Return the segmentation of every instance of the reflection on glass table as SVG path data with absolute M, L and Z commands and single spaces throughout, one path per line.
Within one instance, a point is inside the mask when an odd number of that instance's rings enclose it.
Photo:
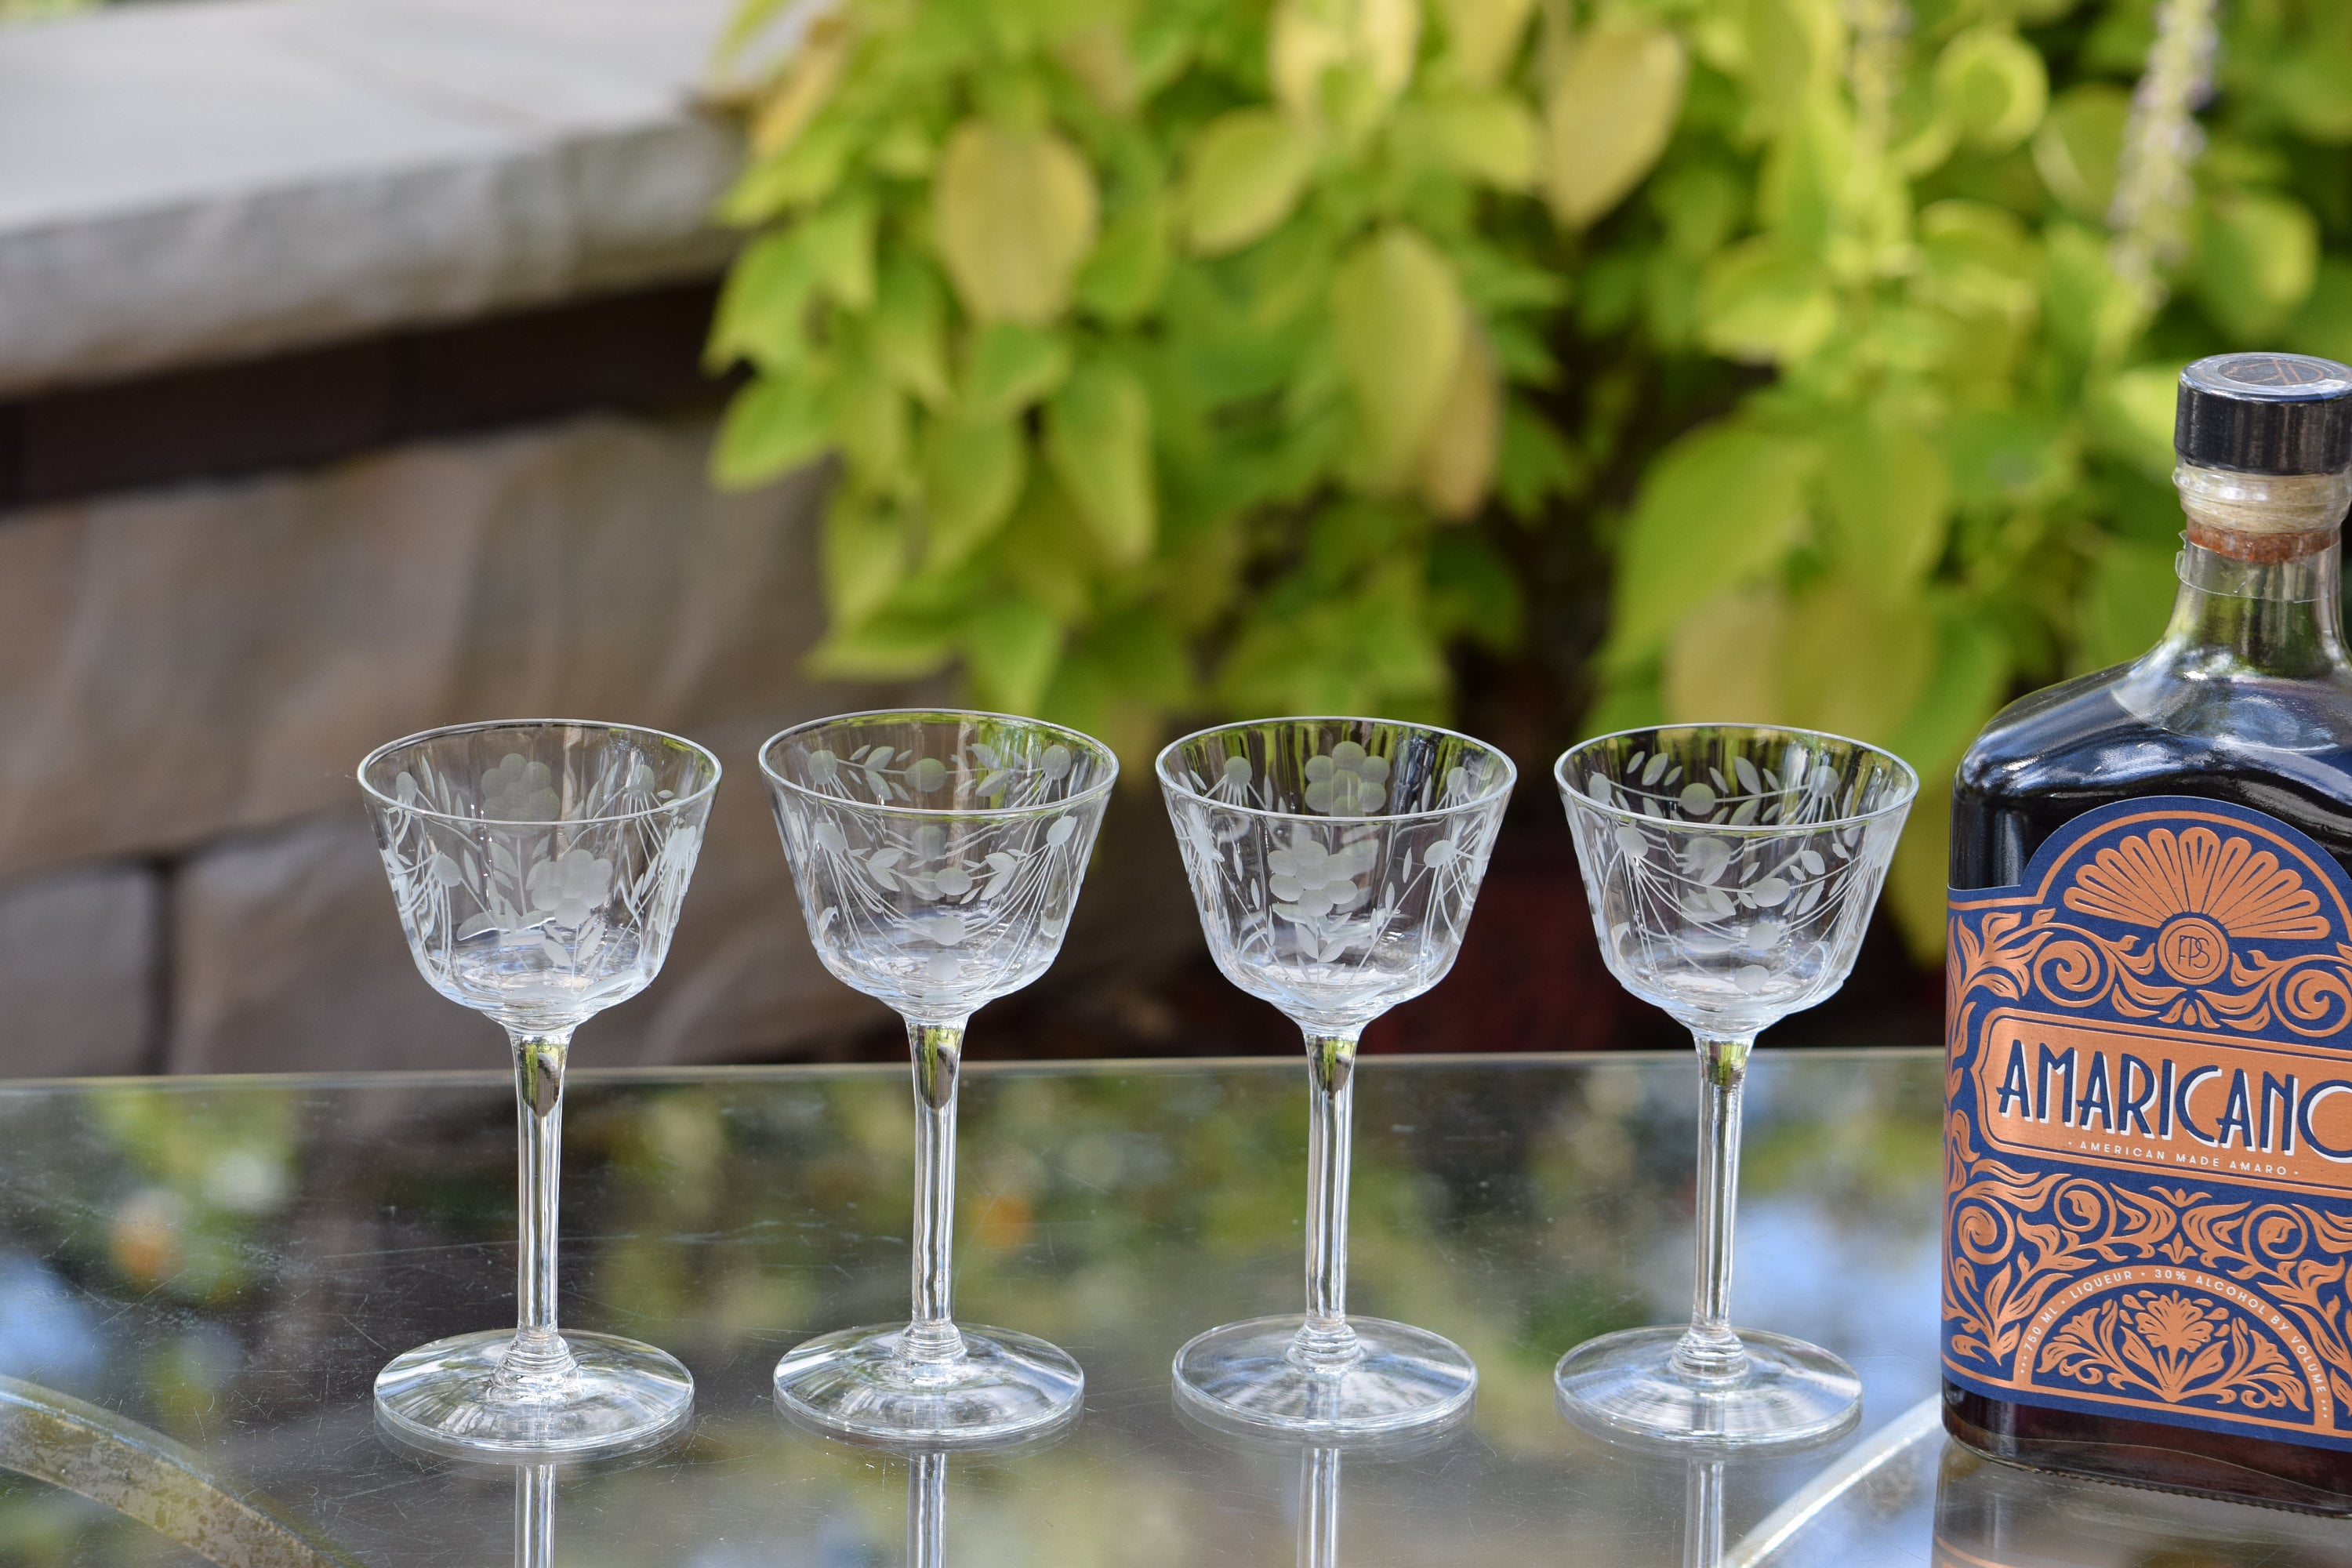
M 1252 1568 L 1295 1560 L 1302 1539 L 1349 1568 L 1684 1563 L 1692 1525 L 1688 1467 L 1586 1438 L 1559 1419 L 1549 1375 L 1557 1346 L 1669 1314 L 1691 1287 L 1688 1058 L 1386 1059 L 1360 1085 L 1350 1281 L 1365 1310 L 1443 1332 L 1478 1361 L 1479 1396 L 1466 1426 L 1421 1454 L 1349 1452 L 1302 1491 L 1301 1459 L 1214 1442 L 1179 1420 L 1167 1371 L 1178 1344 L 1296 1281 L 1307 1149 L 1293 1060 L 969 1068 L 963 1088 L 957 1291 L 976 1316 L 1028 1326 L 1073 1352 L 1087 1371 L 1084 1417 L 1053 1447 L 914 1466 L 917 1546 L 953 1566 Z M 392 1351 L 478 1324 L 509 1300 L 513 1271 L 511 1087 L 484 1076 L 136 1081 L 0 1088 L 0 1370 L 178 1443 L 229 1496 L 253 1498 L 369 1568 L 473 1568 L 507 1560 L 517 1536 L 516 1474 L 388 1446 L 372 1416 L 371 1379 Z M 571 1075 L 564 1312 L 677 1352 L 699 1390 L 693 1421 L 673 1446 L 626 1467 L 524 1478 L 525 1547 L 551 1544 L 562 1568 L 798 1568 L 907 1561 L 911 1468 L 903 1457 L 810 1437 L 779 1418 L 767 1375 L 779 1356 L 812 1334 L 903 1310 L 913 1165 L 903 1068 Z M 2326 1563 L 2343 1528 L 1945 1460 L 1940 1433 L 1899 1424 L 1935 1394 L 1940 1058 L 1912 1051 L 1759 1059 L 1748 1087 L 1742 1321 L 1819 1342 L 1852 1363 L 1865 1384 L 1860 1431 L 1823 1450 L 1727 1462 L 1713 1493 L 1726 1568 L 1932 1563 L 1942 1527 L 1948 1563 L 2121 1563 L 2116 1530 L 2077 1531 L 2092 1508 L 2188 1539 L 2279 1541 L 2270 1563 Z M 26 1466 L 0 1476 L 0 1562 L 26 1568 L 195 1568 L 206 1559 L 132 1515 Z

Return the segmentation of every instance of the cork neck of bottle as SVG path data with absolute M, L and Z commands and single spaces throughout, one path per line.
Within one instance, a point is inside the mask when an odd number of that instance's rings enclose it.
M 2236 561 L 2255 563 L 2283 562 L 2316 554 L 2336 543 L 2347 507 L 2352 507 L 2352 469 L 2322 474 L 2263 475 L 2183 463 L 2177 465 L 2174 477 L 2187 519 L 2187 540 L 2190 544 Z

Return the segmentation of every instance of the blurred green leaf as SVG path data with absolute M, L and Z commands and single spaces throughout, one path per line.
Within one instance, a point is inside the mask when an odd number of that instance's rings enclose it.
M 1113 216 L 1097 249 L 1079 274 L 1076 287 L 1078 302 L 1099 318 L 1115 324 L 1130 324 L 1154 309 L 1158 303 L 1171 258 L 1167 205 L 1156 191 L 1129 202 Z
M 965 629 L 962 647 L 975 700 L 987 710 L 1017 714 L 1036 713 L 1052 679 L 1061 651 L 1062 627 L 1053 614 L 1026 597 L 1004 596 L 976 611 Z
M 1209 123 L 1193 142 L 1182 197 L 1184 229 L 1191 247 L 1201 254 L 1216 255 L 1237 249 L 1272 231 L 1293 212 L 1313 170 L 1316 150 L 1313 135 L 1294 118 L 1267 110 L 1236 110 Z
M 1495 360 L 1479 333 L 1467 334 L 1450 383 L 1433 417 L 1417 465 L 1417 489 L 1433 514 L 1442 519 L 1459 521 L 1474 516 L 1483 508 L 1495 482 L 1500 448 L 1504 394 Z
M 1832 434 L 1824 445 L 1822 476 L 1827 541 L 1854 582 L 1881 601 L 1910 604 L 1941 555 L 1953 504 L 1953 485 L 1945 456 L 1937 443 L 1916 428 L 1866 412 Z
M 1397 138 L 1419 159 L 1504 190 L 1521 190 L 1534 181 L 1542 132 L 1533 113 L 1514 94 L 1499 91 L 1452 91 L 1407 104 L 1397 115 Z
M 951 416 L 934 421 L 929 428 L 922 478 L 927 538 L 925 563 L 927 569 L 946 569 L 961 564 L 986 542 L 1007 519 L 1019 494 L 1026 472 L 1027 443 L 1019 426 L 1009 419 L 972 421 Z
M 1618 205 L 1655 163 L 1671 133 L 1681 105 L 1688 60 L 1681 38 L 1662 26 L 1622 23 L 1599 26 L 1574 40 L 1545 90 L 1544 189 L 1555 215 L 1563 225 L 1582 228 Z
M 1077 268 L 1097 242 L 1097 195 L 1093 172 L 1068 142 L 1050 131 L 1017 128 L 969 119 L 948 138 L 933 185 L 932 224 L 941 259 L 962 304 L 979 321 L 1044 325 L 1058 316 L 1066 303 Z
M 877 368 L 895 384 L 934 409 L 943 405 L 951 395 L 945 351 L 946 300 L 930 268 L 907 257 L 897 257 L 884 267 L 877 288 L 872 331 L 872 349 Z
M 807 253 L 811 279 L 817 290 L 845 309 L 864 311 L 875 302 L 875 249 L 877 213 L 871 200 L 856 195 L 801 222 L 797 230 L 798 241 Z
M 1848 575 L 1835 574 L 1817 580 L 1791 598 L 1780 650 L 1783 712 L 1790 723 L 1890 745 L 1927 688 L 1935 665 L 1937 639 L 1934 618 L 1921 614 L 1916 602 L 1893 601 Z
M 1929 205 L 1918 216 L 1922 294 L 1957 314 L 2027 318 L 2037 309 L 2042 292 L 2042 266 L 2038 251 L 2021 223 L 2009 212 L 1980 201 L 1948 200 Z
M 1944 47 L 1936 65 L 1936 86 L 1938 103 L 1971 143 L 1986 151 L 2003 152 L 2022 142 L 2042 121 L 2048 100 L 2049 83 L 2042 59 L 2032 47 L 2007 28 L 1987 26 L 1961 32 Z
M 1096 363 L 1080 368 L 1055 396 L 1046 411 L 1045 450 L 1056 475 L 1108 561 L 1121 566 L 1137 564 L 1151 553 L 1157 532 L 1157 489 L 1152 470 L 1150 405 L 1143 386 L 1133 374 L 1113 364 Z
M 1051 394 L 1070 374 L 1074 359 L 1068 342 L 1060 335 L 1007 322 L 998 322 L 981 331 L 969 348 L 962 400 L 967 415 L 977 419 L 1004 418 L 1016 415 Z
M 2095 559 L 2082 605 L 2074 666 L 2083 670 L 2102 668 L 2136 658 L 2153 646 L 2163 630 L 2177 592 L 2176 548 L 2111 542 Z
M 1444 37 L 1446 56 L 1462 79 L 1475 87 L 1490 86 L 1502 78 L 1517 54 L 1535 8 L 1535 0 L 1436 0 L 1435 7 Z
M 2094 426 L 2107 450 L 2134 463 L 2152 478 L 2168 480 L 2175 463 L 2173 437 L 2180 364 L 2175 363 L 2134 366 L 2114 376 L 2096 395 L 2093 405 Z
M 2329 256 L 2320 262 L 2310 296 L 2282 334 L 2284 344 L 2293 352 L 2314 353 L 2345 362 L 2352 358 L 2352 260 Z
M 904 576 L 908 562 L 908 533 L 903 520 L 894 508 L 845 486 L 837 489 L 825 512 L 822 552 L 827 601 L 837 624 L 857 626 L 883 604 Z
M 1803 489 L 1816 460 L 1812 449 L 1801 440 L 1733 425 L 1715 423 L 1684 437 L 1666 449 L 1647 473 L 1619 545 L 1619 564 L 1609 657 L 1613 665 L 1628 663 L 1653 653 L 1690 607 L 1757 576 L 1779 560 L 1803 521 Z
M 1948 604 L 1937 605 L 1934 666 L 1911 709 L 1890 736 L 1887 744 L 1919 772 L 1923 781 L 1948 777 L 1969 745 L 2004 700 L 2011 672 L 2008 651 L 1994 626 Z
M 804 363 L 812 351 L 806 330 L 809 308 L 817 275 L 802 236 L 793 231 L 764 233 L 745 247 L 722 288 L 705 357 L 706 366 L 718 371 L 742 358 L 763 366 L 782 368 Z
M 1354 396 L 1365 439 L 1363 458 L 1367 473 L 1377 485 L 1395 484 L 1417 458 L 1453 381 L 1464 343 L 1464 308 L 1454 269 L 1423 235 L 1404 226 L 1389 226 L 1360 243 L 1343 264 L 1332 287 L 1332 320 L 1339 364 Z
M 2093 82 L 2074 86 L 2056 97 L 2033 141 L 2033 163 L 2051 193 L 2070 210 L 2086 219 L 2104 224 L 2114 200 L 2116 174 L 2130 105 L 2129 93 L 2111 83 Z
M 2208 209 L 2201 231 L 2196 278 L 2198 300 L 2209 315 L 2235 339 L 2248 343 L 2279 328 L 2307 298 L 2315 283 L 2319 247 L 2319 227 L 2309 210 L 2291 198 L 2266 193 L 2236 193 L 2217 197 Z
M 730 402 L 720 425 L 712 457 L 712 477 L 721 488 L 740 489 L 769 480 L 823 454 L 831 441 L 832 428 L 825 404 L 825 384 L 798 378 L 784 380 L 757 380 L 740 391 Z
M 953 652 L 950 638 L 934 621 L 879 617 L 855 627 L 835 625 L 806 659 L 809 675 L 819 679 L 910 681 L 935 674 L 947 664 Z
M 1550 424 L 1536 412 L 1514 399 L 1506 408 L 1495 486 L 1506 507 L 1525 522 L 1537 519 L 1548 500 L 1574 496 L 1582 487 L 1586 467 Z
M 1838 74 L 1846 52 L 1845 28 L 1836 0 L 1750 0 L 1743 6 L 1727 7 L 1745 24 L 1738 46 L 1756 118 L 1768 131 L 1786 127 L 1823 93 Z
M 2267 64 L 2264 84 L 2298 131 L 2311 141 L 2330 146 L 2352 142 L 2352 42 L 2340 38 L 2302 43 Z
M 1697 306 L 1701 339 L 1712 349 L 1731 358 L 1765 363 L 1802 359 L 1826 342 L 1837 323 L 1836 300 L 1822 272 L 1807 258 L 1784 252 L 1774 240 L 1759 237 L 1727 249 L 1708 267 L 1703 280 Z

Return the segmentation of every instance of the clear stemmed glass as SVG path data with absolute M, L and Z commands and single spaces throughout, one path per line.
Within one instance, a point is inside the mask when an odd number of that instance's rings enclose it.
M 821 720 L 778 733 L 761 749 L 761 763 L 809 931 L 820 959 L 838 979 L 897 1009 L 908 1024 L 918 1122 L 911 1321 L 840 1331 L 803 1342 L 777 1363 L 774 1394 L 788 1413 L 835 1436 L 956 1446 L 991 1444 L 1075 1416 L 1083 1393 L 1083 1372 L 1068 1354 L 1039 1339 L 1005 1330 L 957 1325 L 950 1316 L 956 1100 L 965 1023 L 977 1007 L 1037 980 L 1057 956 L 1118 767 L 1109 749 L 1079 732 L 1026 719 L 951 710 L 887 710 Z
M 1360 1033 L 1370 1020 L 1434 985 L 1451 969 L 1517 773 L 1501 752 L 1464 735 L 1423 725 L 1354 718 L 1286 718 L 1217 727 L 1181 739 L 1160 752 L 1157 768 L 1212 952 L 1228 980 L 1285 1012 L 1305 1034 L 1311 1105 L 1306 1312 L 1228 1324 L 1198 1336 L 1176 1354 L 1176 1393 L 1211 1420 L 1299 1436 L 1403 1431 L 1465 1414 L 1475 1390 L 1476 1368 L 1460 1348 L 1426 1330 L 1344 1312 L 1353 1071 Z
M 1725 1447 L 1794 1444 L 1834 1435 L 1858 1417 L 1861 1388 L 1853 1370 L 1824 1350 L 1782 1335 L 1731 1330 L 1728 1310 L 1742 1092 L 1748 1055 L 1761 1029 L 1835 993 L 1851 969 L 1918 783 L 1912 768 L 1893 754 L 1831 734 L 1769 727 L 1707 723 L 1628 731 L 1593 739 L 1564 753 L 1556 767 L 1602 954 L 1618 981 L 1691 1029 L 1701 1067 L 1696 1278 L 1691 1326 L 1632 1330 L 1599 1337 L 1568 1352 L 1554 1376 L 1563 1413 L 1608 1435 Z
M 439 993 L 504 1025 L 512 1044 L 518 1092 L 520 1239 L 518 1328 L 446 1338 L 396 1357 L 376 1379 L 376 1408 L 396 1434 L 426 1446 L 468 1452 L 582 1455 L 615 1450 L 655 1438 L 685 1419 L 692 1405 L 692 1378 L 677 1361 L 654 1347 L 604 1334 L 557 1331 L 555 1267 L 563 1079 L 571 1037 L 580 1022 L 642 990 L 661 968 L 722 770 L 713 755 L 686 741 L 648 730 L 585 722 L 534 721 L 467 725 L 415 735 L 373 751 L 357 770 L 413 956 L 425 978 Z

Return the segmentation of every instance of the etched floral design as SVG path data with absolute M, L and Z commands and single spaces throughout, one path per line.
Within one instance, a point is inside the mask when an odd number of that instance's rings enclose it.
M 1104 752 L 1087 752 L 1054 727 L 998 720 L 986 736 L 968 735 L 969 722 L 903 721 L 866 724 L 845 720 L 777 737 L 762 753 L 777 819 L 819 957 L 844 981 L 911 1016 L 958 1016 L 1029 983 L 1050 963 L 1067 925 L 1115 766 Z
M 1870 761 L 1882 755 L 1824 737 L 1819 742 L 1785 731 L 1759 731 L 1755 756 L 1722 739 L 1722 731 L 1694 728 L 1675 742 L 1617 736 L 1571 753 L 1561 762 L 1563 791 L 1604 956 L 1629 989 L 1672 1012 L 1765 1019 L 1810 1005 L 1839 984 L 1851 963 L 1899 837 L 1910 785 L 1906 773 Z
M 544 922 L 576 929 L 585 924 L 595 907 L 603 902 L 611 889 L 613 861 L 595 855 L 591 849 L 575 845 L 557 856 L 539 862 L 531 869 L 526 881 L 535 907 L 530 913 Z
M 1471 910 L 1507 795 L 1507 764 L 1496 753 L 1460 736 L 1399 724 L 1302 720 L 1230 727 L 1180 742 L 1160 758 L 1163 788 L 1215 958 L 1236 984 L 1296 1016 L 1360 1023 L 1436 983 L 1450 966 Z
M 841 755 L 831 746 L 814 742 L 796 743 L 790 763 L 802 785 L 845 799 L 870 800 L 877 805 L 933 805 L 947 798 L 963 801 L 989 809 L 1019 808 L 1056 799 L 1078 759 L 1066 742 L 1016 734 L 1011 739 L 967 740 L 940 754 L 904 745 L 865 742 Z
M 698 854 L 708 805 L 707 792 L 683 806 L 641 752 L 599 731 L 604 752 L 593 769 L 562 773 L 566 742 L 577 747 L 582 733 L 567 726 L 515 726 L 519 744 L 546 747 L 557 762 L 509 749 L 476 771 L 467 731 L 425 738 L 389 762 L 393 774 L 375 798 L 379 846 L 414 955 L 429 982 L 451 998 L 514 1020 L 578 1019 L 639 989 L 660 966 Z

